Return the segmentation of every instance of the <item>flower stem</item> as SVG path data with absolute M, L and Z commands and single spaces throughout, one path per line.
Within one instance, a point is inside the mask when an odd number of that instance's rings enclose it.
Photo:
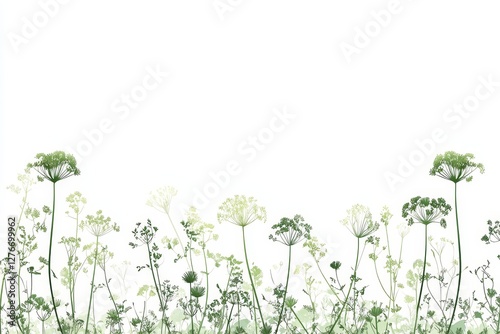
M 279 333 L 278 332 L 280 323 L 282 318 L 287 292 L 289 281 L 291 265 L 291 245 L 289 245 L 288 248 L 289 248 L 288 257 L 288 261 L 287 276 L 285 286 L 285 291 L 283 297 L 282 306 L 281 304 L 281 309 L 277 323 L 276 328 L 275 334 Z
M 458 246 L 459 264 L 458 283 L 454 306 L 452 314 L 448 328 L 446 334 L 450 333 L 451 327 L 453 323 L 454 318 L 458 302 L 461 282 L 462 274 L 462 267 L 461 244 L 460 237 L 459 222 L 458 218 L 457 197 L 457 183 L 455 183 L 455 187 L 454 191 L 455 197 L 455 210 L 456 218 L 457 238 Z
M 209 276 L 207 260 L 206 252 L 205 247 L 202 247 L 202 248 L 204 260 L 205 271 L 206 281 L 205 303 L 202 317 L 197 334 L 200 334 L 204 320 L 206 316 L 207 307 L 208 303 L 209 289 Z
M 59 329 L 62 334 L 64 334 L 64 332 L 62 328 L 57 311 L 57 307 L 55 301 L 52 284 L 52 280 L 51 259 L 52 252 L 53 234 L 54 227 L 55 207 L 55 182 L 53 182 L 53 202 L 52 213 L 51 226 L 49 246 L 48 265 L 49 286 L 53 305 L 55 314 Z
M 415 334 L 416 332 L 417 325 L 418 321 L 418 317 L 421 300 L 422 296 L 425 277 L 426 272 L 427 254 L 427 249 L 428 239 L 427 241 L 428 235 L 428 225 L 425 225 L 425 241 L 424 258 L 423 269 L 420 288 L 419 295 L 416 307 L 416 311 L 414 329 L 413 333 Z
M 88 329 L 89 321 L 90 317 L 90 313 L 92 302 L 94 290 L 94 283 L 96 267 L 97 263 L 98 247 L 99 243 L 98 242 L 99 237 L 97 235 L 96 240 L 96 246 L 94 254 L 94 263 L 92 276 L 91 285 L 91 289 L 89 298 L 89 302 L 87 315 L 86 322 L 85 333 L 87 333 Z
M 264 325 L 264 320 L 261 309 L 259 301 L 254 283 L 252 276 L 250 267 L 247 255 L 246 243 L 245 238 L 245 231 L 244 226 L 242 226 L 243 244 L 244 248 L 244 252 L 246 264 L 250 280 L 253 292 L 256 302 L 260 316 L 262 323 L 263 327 Z
M 334 323 L 330 329 L 329 334 L 332 333 L 333 330 L 339 321 L 342 314 L 348 301 L 349 295 L 353 286 L 354 283 L 357 277 L 357 271 L 359 258 L 360 248 L 360 238 L 357 238 L 357 245 L 356 258 L 353 276 L 352 276 L 350 285 L 348 291 L 341 309 Z
M 304 325 L 296 313 L 293 309 L 294 308 L 290 308 L 290 309 L 301 326 L 304 330 L 306 334 L 310 334 L 309 333 Z

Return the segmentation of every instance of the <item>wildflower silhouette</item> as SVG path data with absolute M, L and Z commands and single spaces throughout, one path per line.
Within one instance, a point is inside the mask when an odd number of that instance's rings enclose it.
M 245 227 L 258 220 L 265 222 L 267 217 L 265 208 L 257 205 L 257 201 L 252 197 L 248 197 L 240 195 L 236 195 L 233 197 L 227 199 L 220 205 L 217 216 L 219 223 L 226 222 L 242 227 L 242 233 L 244 252 L 246 264 L 250 281 L 264 331 L 269 331 L 269 326 L 264 322 L 264 318 L 263 316 L 251 271 L 246 248 Z
M 52 274 L 51 263 L 52 247 L 54 224 L 55 210 L 56 182 L 67 178 L 74 175 L 79 175 L 80 171 L 76 165 L 76 160 L 73 155 L 60 151 L 56 151 L 49 154 L 40 153 L 35 156 L 36 161 L 27 165 L 28 168 L 34 169 L 39 173 L 38 180 L 42 181 L 45 179 L 53 183 L 53 199 L 52 214 L 49 245 L 48 266 L 49 285 L 54 311 L 60 332 L 64 334 L 57 311 L 56 302 L 54 296 L 52 282 Z
M 287 276 L 284 290 L 283 299 L 280 312 L 276 326 L 275 334 L 278 333 L 280 323 L 282 319 L 287 293 L 289 281 L 291 265 L 291 250 L 293 245 L 297 244 L 305 239 L 310 239 L 310 232 L 312 228 L 309 224 L 304 223 L 304 218 L 299 215 L 295 215 L 293 219 L 287 218 L 285 217 L 281 219 L 279 223 L 272 226 L 272 229 L 275 230 L 274 235 L 270 234 L 269 238 L 270 240 L 277 241 L 288 247 L 288 263 Z
M 93 268 L 90 293 L 87 316 L 86 320 L 85 333 L 87 333 L 89 324 L 90 314 L 93 296 L 95 290 L 94 279 L 95 279 L 96 265 L 98 261 L 98 256 L 99 238 L 113 231 L 119 232 L 119 226 L 115 223 L 111 224 L 111 218 L 107 217 L 105 218 L 102 214 L 102 210 L 98 210 L 95 216 L 93 215 L 87 215 L 86 220 L 82 221 L 81 226 L 82 229 L 87 229 L 92 235 L 96 237 L 96 243 L 93 262 Z
M 477 170 L 479 170 L 481 174 L 484 173 L 484 168 L 483 164 L 473 162 L 474 155 L 470 153 L 460 154 L 452 151 L 448 151 L 443 154 L 437 155 L 434 161 L 433 166 L 430 170 L 430 175 L 434 176 L 438 176 L 446 180 L 451 180 L 454 184 L 455 211 L 457 234 L 459 261 L 459 272 L 457 290 L 452 314 L 446 334 L 450 332 L 458 303 L 462 274 L 462 261 L 459 222 L 458 218 L 457 195 L 457 183 L 464 180 L 469 183 L 473 178 L 472 173 Z
M 161 212 L 166 214 L 169 221 L 173 229 L 181 249 L 179 257 L 184 257 L 188 266 L 191 270 L 193 269 L 191 264 L 188 260 L 185 253 L 186 248 L 185 248 L 181 238 L 172 219 L 170 215 L 170 208 L 173 197 L 177 195 L 177 191 L 174 187 L 170 186 L 165 186 L 157 189 L 151 192 L 146 204 L 147 205 Z M 173 244 L 177 244 L 174 239 Z
M 444 218 L 451 210 L 451 206 L 447 204 L 443 198 L 433 199 L 418 196 L 413 198 L 408 202 L 403 205 L 402 212 L 402 217 L 408 221 L 408 225 L 410 226 L 417 223 L 423 224 L 425 228 L 425 237 L 424 256 L 423 267 L 420 290 L 418 300 L 416 306 L 416 313 L 413 333 L 416 333 L 419 311 L 422 295 L 424 282 L 426 278 L 427 250 L 428 242 L 428 226 L 432 223 L 439 223 L 444 228 L 446 228 L 446 222 Z
M 328 332 L 331 333 L 339 321 L 347 303 L 351 291 L 354 284 L 358 279 L 357 276 L 357 272 L 360 261 L 360 240 L 374 233 L 379 228 L 379 224 L 373 221 L 371 212 L 368 207 L 358 204 L 354 204 L 351 208 L 347 210 L 347 216 L 340 222 L 357 238 L 357 246 L 356 257 L 353 275 L 351 277 L 351 281 L 341 309 L 335 321 Z

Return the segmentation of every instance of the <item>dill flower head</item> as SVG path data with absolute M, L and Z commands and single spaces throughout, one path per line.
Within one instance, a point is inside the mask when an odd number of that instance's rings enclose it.
M 349 230 L 355 237 L 360 239 L 370 235 L 376 231 L 380 225 L 372 220 L 372 215 L 368 207 L 358 204 L 356 204 L 352 206 L 352 208 L 347 210 L 347 217 L 340 222 L 349 229 Z
M 408 225 L 412 225 L 415 223 L 421 223 L 425 225 L 428 225 L 432 223 L 439 223 L 442 227 L 446 228 L 446 222 L 444 218 L 451 210 L 451 206 L 447 204 L 443 198 L 434 199 L 430 199 L 427 197 L 422 197 L 418 196 L 411 199 L 410 202 L 404 204 L 402 210 L 402 217 L 408 221 Z
M 111 217 L 106 217 L 102 214 L 102 210 L 98 210 L 95 215 L 87 215 L 85 220 L 82 221 L 80 225 L 81 229 L 86 228 L 90 233 L 96 237 L 100 237 L 109 233 L 113 231 L 119 232 L 120 228 L 116 223 L 111 223 Z
M 154 191 L 150 192 L 150 196 L 146 203 L 146 205 L 154 208 L 163 213 L 169 214 L 171 202 L 172 198 L 177 195 L 177 191 L 174 187 L 170 186 L 166 186 L 159 188 Z
M 40 182 L 46 179 L 54 183 L 58 181 L 69 177 L 73 175 L 80 175 L 80 170 L 76 166 L 76 160 L 73 155 L 60 151 L 56 151 L 49 154 L 40 153 L 36 155 L 37 162 L 27 164 L 27 167 L 35 169 L 41 176 L 37 177 Z
M 304 218 L 299 215 L 295 215 L 293 219 L 287 218 L 285 217 L 281 219 L 279 223 L 272 226 L 275 231 L 275 235 L 270 234 L 269 238 L 270 240 L 277 241 L 287 246 L 291 246 L 296 244 L 300 242 L 305 239 L 310 239 L 310 232 L 312 228 L 309 224 L 304 223 Z
M 484 168 L 483 164 L 473 162 L 474 155 L 470 153 L 464 154 L 463 155 L 452 151 L 448 151 L 443 155 L 437 155 L 434 161 L 433 166 L 430 171 L 430 175 L 434 176 L 436 175 L 444 179 L 457 183 L 464 179 L 469 183 L 473 178 L 471 174 L 477 169 L 479 169 L 480 173 L 484 173 Z
M 267 216 L 265 208 L 257 205 L 257 201 L 252 197 L 248 197 L 239 195 L 235 195 L 234 197 L 226 199 L 220 206 L 217 216 L 219 223 L 221 223 L 225 221 L 239 226 L 244 227 L 252 223 L 257 220 L 266 221 Z

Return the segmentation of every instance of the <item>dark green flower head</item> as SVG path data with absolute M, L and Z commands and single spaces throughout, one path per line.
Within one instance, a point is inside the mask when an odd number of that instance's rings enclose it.
M 41 176 L 38 177 L 39 181 L 46 179 L 54 183 L 58 181 L 69 177 L 73 175 L 80 175 L 80 170 L 76 166 L 76 161 L 73 155 L 65 153 L 61 151 L 56 151 L 49 154 L 40 153 L 36 155 L 37 162 L 29 163 L 26 167 L 35 169 Z
M 381 307 L 377 306 L 373 306 L 369 311 L 369 314 L 375 318 L 379 316 L 383 313 L 383 309 Z
M 451 181 L 457 183 L 464 179 L 469 183 L 473 178 L 471 174 L 477 169 L 479 169 L 480 173 L 484 173 L 484 168 L 483 164 L 473 162 L 474 155 L 470 153 L 464 154 L 463 155 L 452 151 L 448 151 L 443 155 L 436 155 L 433 166 L 430 171 L 430 175 L 440 177 Z
M 296 244 L 300 242 L 305 239 L 310 239 L 310 232 L 312 228 L 309 224 L 304 223 L 304 218 L 299 215 L 295 215 L 293 219 L 287 218 L 285 217 L 280 220 L 280 223 L 273 225 L 272 227 L 275 231 L 275 235 L 270 235 L 269 238 L 271 240 L 280 242 L 287 246 L 291 246 Z
M 286 297 L 285 302 L 285 304 L 288 308 L 292 308 L 297 304 L 298 300 L 292 297 Z
M 338 270 L 341 266 L 341 262 L 339 261 L 334 261 L 330 263 L 330 267 L 335 270 Z
M 408 225 L 412 225 L 415 223 L 421 223 L 425 225 L 428 225 L 432 223 L 439 223 L 444 228 L 446 228 L 446 222 L 444 218 L 450 212 L 452 208 L 443 198 L 433 199 L 429 199 L 429 197 L 424 197 L 416 196 L 410 200 L 410 202 L 404 204 L 402 210 L 402 217 L 408 221 Z
M 191 284 L 197 281 L 198 279 L 197 273 L 193 271 L 188 271 L 183 274 L 182 278 L 184 281 L 185 282 Z
M 192 296 L 195 298 L 201 298 L 205 293 L 205 287 L 199 286 L 193 286 L 192 288 L 191 286 L 190 292 L 191 296 Z

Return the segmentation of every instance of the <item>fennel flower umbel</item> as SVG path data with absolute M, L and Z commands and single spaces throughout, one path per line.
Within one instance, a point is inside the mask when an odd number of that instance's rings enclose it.
M 60 151 L 56 151 L 50 154 L 40 153 L 36 155 L 37 161 L 33 163 L 29 163 L 26 167 L 35 169 L 41 176 L 38 177 L 39 181 L 46 179 L 54 183 L 58 181 L 69 177 L 73 175 L 80 175 L 80 170 L 76 166 L 76 161 L 73 155 Z
M 449 214 L 452 208 L 443 198 L 431 199 L 428 197 L 424 197 L 416 196 L 407 203 L 405 203 L 402 209 L 402 217 L 405 218 L 410 226 L 416 223 L 420 223 L 426 225 L 433 223 L 439 223 L 444 228 L 446 228 L 446 221 L 443 217 Z
M 305 239 L 310 239 L 310 232 L 312 228 L 308 223 L 304 223 L 304 218 L 300 215 L 295 215 L 293 219 L 287 218 L 285 217 L 280 220 L 280 223 L 273 225 L 272 227 L 275 231 L 275 235 L 270 234 L 269 238 L 270 240 L 277 241 L 287 246 L 291 246 L 296 244 L 300 242 Z
M 240 195 L 235 195 L 234 197 L 226 199 L 220 206 L 217 216 L 219 222 L 221 223 L 225 221 L 238 226 L 244 227 L 258 220 L 265 222 L 267 217 L 265 208 L 257 205 L 257 201 L 252 197 L 248 197 Z
M 352 208 L 347 210 L 347 216 L 341 221 L 343 225 L 347 227 L 349 230 L 356 238 L 361 239 L 372 234 L 379 228 L 379 224 L 372 220 L 372 215 L 368 207 L 358 204 L 356 204 L 352 206 Z
M 440 177 L 451 181 L 457 183 L 465 179 L 469 183 L 473 178 L 471 174 L 477 169 L 479 169 L 480 173 L 484 173 L 484 168 L 483 164 L 471 161 L 474 157 L 472 153 L 460 154 L 452 151 L 448 151 L 443 155 L 437 155 L 434 161 L 433 166 L 430 171 L 430 175 Z

